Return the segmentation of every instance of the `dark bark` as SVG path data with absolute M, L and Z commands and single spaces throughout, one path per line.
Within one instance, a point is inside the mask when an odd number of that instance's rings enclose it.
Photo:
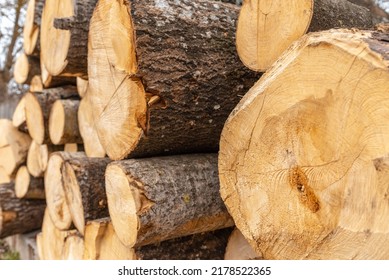
M 35 200 L 19 199 L 15 196 L 13 183 L 6 184 L 0 185 L 0 238 L 2 238 L 16 234 L 29 232 L 40 228 L 42 224 L 45 207 L 45 200 Z

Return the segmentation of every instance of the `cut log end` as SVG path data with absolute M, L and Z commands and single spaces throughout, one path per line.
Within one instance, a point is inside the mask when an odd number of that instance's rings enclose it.
M 63 157 L 64 153 L 53 153 L 50 157 L 45 175 L 45 187 L 47 206 L 49 214 L 53 222 L 58 229 L 65 230 L 69 229 L 72 223 L 72 220 L 69 208 L 66 199 L 64 191 L 63 186 L 61 171 L 62 166 L 64 161 Z
M 108 165 L 106 172 L 106 181 L 107 195 L 110 215 L 115 229 L 123 243 L 132 248 L 137 239 L 137 230 L 139 227 L 139 220 L 136 213 L 144 208 L 150 207 L 153 204 L 137 190 L 136 185 L 141 183 L 136 181 L 134 178 L 129 179 L 124 171 L 119 166 L 113 165 Z M 123 205 L 120 201 L 128 202 Z M 131 187 L 133 183 L 135 186 Z
M 27 8 L 25 21 L 23 29 L 23 42 L 24 52 L 28 55 L 32 55 L 35 51 L 39 35 L 39 27 L 40 26 L 36 25 L 35 18 L 35 9 L 36 1 L 34 0 L 29 0 Z
M 58 145 L 69 143 L 83 143 L 79 132 L 77 115 L 79 104 L 79 100 L 57 100 L 53 105 L 51 109 L 49 120 L 49 130 L 50 138 L 53 144 Z
M 25 95 L 26 103 L 26 110 L 25 112 L 26 116 L 26 120 L 29 133 L 34 140 L 39 144 L 43 144 L 45 137 L 45 130 L 44 117 L 42 111 L 41 106 L 34 93 L 29 92 Z
M 21 166 L 18 170 L 15 180 L 15 193 L 18 198 L 23 198 L 27 193 L 29 188 L 30 182 L 30 175 L 28 171 L 26 166 Z
M 66 199 L 68 203 L 70 212 L 72 219 L 73 223 L 80 233 L 84 234 L 85 230 L 85 225 L 84 208 L 82 202 L 82 198 L 79 185 L 77 179 L 76 175 L 72 167 L 69 163 L 65 163 L 63 167 L 62 174 L 65 193 Z
M 289 49 L 253 88 L 245 96 L 225 124 L 221 139 L 219 158 L 219 169 L 222 197 L 238 227 L 256 251 L 263 254 L 265 259 L 296 259 L 316 257 L 328 259 L 361 256 L 371 258 L 382 258 L 383 253 L 375 253 L 358 245 L 358 231 L 382 235 L 382 242 L 389 239 L 389 227 L 378 222 L 383 217 L 388 217 L 388 208 L 381 206 L 387 202 L 381 194 L 387 191 L 387 185 L 379 182 L 379 175 L 373 164 L 375 159 L 385 157 L 389 152 L 389 126 L 385 120 L 389 117 L 389 101 L 387 91 L 389 87 L 389 75 L 385 55 L 389 48 L 387 42 L 374 39 L 375 33 L 339 30 L 333 30 L 306 36 Z M 342 244 L 342 249 L 337 249 L 338 244 Z
M 85 97 L 86 94 L 88 90 L 88 80 L 86 79 L 80 78 L 82 77 L 77 77 L 76 80 L 77 87 L 78 93 L 82 98 Z
M 24 84 L 26 81 L 29 74 L 29 62 L 26 54 L 24 53 L 23 53 L 17 57 L 14 67 L 14 78 L 16 82 L 20 84 Z

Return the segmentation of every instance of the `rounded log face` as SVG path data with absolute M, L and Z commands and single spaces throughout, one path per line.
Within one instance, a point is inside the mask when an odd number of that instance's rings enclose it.
M 237 51 L 242 62 L 251 69 L 257 71 L 265 71 L 291 44 L 294 41 L 301 37 L 307 30 L 310 24 L 313 12 L 313 0 L 251 0 L 243 2 L 238 21 L 236 38 L 237 42 Z
M 40 26 L 36 25 L 35 18 L 35 9 L 36 1 L 34 0 L 29 0 L 27 8 L 25 21 L 23 31 L 23 42 L 24 50 L 26 54 L 30 55 L 33 53 L 36 46 L 39 34 L 39 27 Z
M 61 170 L 64 160 L 64 158 L 68 157 L 68 153 L 57 152 L 51 155 L 47 166 L 47 170 L 45 174 L 45 191 L 48 211 L 52 221 L 58 229 L 62 230 L 66 230 L 70 228 L 72 220 L 69 208 L 67 204 L 62 181 L 62 177 Z
M 29 73 L 29 62 L 26 54 L 25 53 L 21 53 L 16 60 L 14 67 L 14 78 L 17 83 L 22 84 L 26 81 Z
M 30 175 L 28 171 L 26 166 L 21 166 L 18 170 L 18 171 L 15 178 L 15 191 L 16 197 L 21 198 L 22 198 L 27 194 L 30 182 Z
M 64 107 L 62 103 L 62 100 L 57 100 L 53 105 L 50 113 L 49 122 L 49 130 L 50 138 L 53 144 L 64 144 L 62 143 L 61 142 L 62 138 L 65 132 L 65 128 L 66 118 Z
M 347 32 L 343 30 L 324 32 L 305 37 L 294 45 L 245 96 L 226 122 L 221 139 L 219 158 L 219 169 L 222 197 L 237 225 L 252 247 L 266 259 L 348 259 L 352 258 L 369 259 L 388 259 L 388 250 L 377 250 L 389 242 L 389 224 L 380 222 L 389 218 L 389 209 L 386 202 L 387 184 L 381 182 L 388 169 L 377 167 L 377 159 L 386 158 L 389 152 L 389 126 L 387 120 L 389 116 L 389 75 L 386 62 L 380 54 L 372 50 L 381 50 L 384 55 L 388 49 L 386 43 L 377 44 L 373 37 L 374 33 Z
M 41 58 L 48 72 L 54 75 L 60 74 L 67 64 L 66 58 L 70 43 L 70 39 L 71 35 L 69 30 L 58 29 L 54 27 L 54 18 L 66 18 L 74 16 L 74 5 L 72 0 L 63 0 L 59 1 L 53 0 L 46 0 L 43 10 L 41 26 Z
M 43 144 L 45 137 L 45 127 L 44 116 L 39 102 L 35 95 L 35 94 L 28 92 L 25 97 L 26 101 L 26 112 L 25 110 L 27 126 L 29 130 L 29 133 L 34 140 L 38 143 Z

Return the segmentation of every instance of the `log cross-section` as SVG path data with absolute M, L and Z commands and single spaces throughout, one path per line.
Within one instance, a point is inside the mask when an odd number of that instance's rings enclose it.
M 206 0 L 159 1 L 149 0 L 120 1 L 100 0 L 93 14 L 90 25 L 88 55 L 88 73 L 90 97 L 97 131 L 100 140 L 109 157 L 114 160 L 122 159 L 128 156 L 146 156 L 195 152 L 217 152 L 221 129 L 229 113 L 248 89 L 253 85 L 259 75 L 245 68 L 238 58 L 235 48 L 235 27 L 239 6 Z
M 204 154 L 202 155 L 188 155 L 143 159 L 137 159 L 114 162 L 108 165 L 106 172 L 106 189 L 110 216 L 117 235 L 126 246 L 136 247 L 178 237 L 232 226 L 234 223 L 224 206 L 219 194 L 219 186 L 217 170 L 217 154 Z

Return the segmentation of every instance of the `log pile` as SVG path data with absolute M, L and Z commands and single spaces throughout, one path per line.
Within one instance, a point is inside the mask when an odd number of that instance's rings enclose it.
M 387 90 L 389 86 L 389 28 L 383 25 L 369 31 L 373 24 L 372 16 L 367 9 L 345 1 L 322 0 L 286 1 L 249 0 L 238 6 L 239 1 L 189 0 L 175 1 L 129 0 L 47 1 L 30 0 L 24 32 L 25 40 L 24 52 L 14 65 L 18 83 L 30 84 L 30 90 L 21 100 L 11 121 L 0 120 L 0 203 L 0 237 L 41 229 L 35 240 L 40 259 L 88 259 L 345 259 L 389 259 L 388 192 L 389 168 L 389 127 L 384 120 L 389 116 Z

